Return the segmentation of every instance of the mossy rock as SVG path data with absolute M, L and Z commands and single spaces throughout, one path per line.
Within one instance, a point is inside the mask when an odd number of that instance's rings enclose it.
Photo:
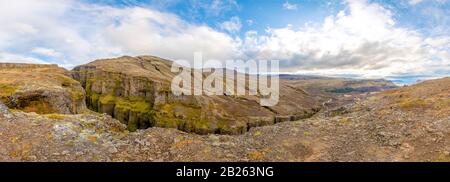
M 88 99 L 88 107 L 98 112 L 105 113 L 117 119 L 123 123 L 127 125 L 129 131 L 135 131 L 138 129 L 144 129 L 154 125 L 153 111 L 152 110 L 151 103 L 146 101 L 146 98 L 142 97 L 121 97 L 115 96 L 111 94 L 103 95 L 91 92 L 87 97 Z
M 0 83 L 0 97 L 5 97 L 9 96 L 13 94 L 17 91 L 17 88 L 9 85 L 1 85 Z

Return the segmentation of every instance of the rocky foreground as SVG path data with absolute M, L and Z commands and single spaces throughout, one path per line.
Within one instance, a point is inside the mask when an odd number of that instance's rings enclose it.
M 108 113 L 102 114 L 89 110 L 76 114 L 67 114 L 55 112 L 39 114 L 18 108 L 11 108 L 7 105 L 0 103 L 0 161 L 450 161 L 450 78 L 426 81 L 412 86 L 398 88 L 373 94 L 357 92 L 343 88 L 344 93 L 336 93 L 336 89 L 341 92 L 340 87 L 333 88 L 323 87 L 314 88 L 299 80 L 286 81 L 287 87 L 300 88 L 308 94 L 312 88 L 318 89 L 316 97 L 320 97 L 320 111 L 308 118 L 276 123 L 264 126 L 252 127 L 241 134 L 228 135 L 220 134 L 207 134 L 201 135 L 174 128 L 153 127 L 131 131 L 125 123 L 113 118 Z M 355 83 L 344 82 L 346 87 L 356 88 Z

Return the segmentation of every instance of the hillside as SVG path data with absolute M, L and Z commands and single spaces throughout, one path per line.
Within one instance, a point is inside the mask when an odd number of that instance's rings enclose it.
M 358 94 L 372 92 L 378 92 L 391 89 L 398 87 L 390 81 L 382 79 L 358 79 L 342 78 L 320 77 L 303 78 L 303 77 L 298 78 L 291 75 L 288 80 L 291 85 L 295 87 L 302 88 L 309 92 L 318 93 L 329 95 L 344 94 Z
M 450 116 L 450 78 L 445 78 L 425 81 L 411 86 L 395 87 L 390 82 L 383 80 L 353 80 L 336 78 L 306 77 L 298 79 L 282 77 L 280 84 L 280 103 L 272 107 L 260 107 L 258 96 L 173 96 L 169 90 L 169 84 L 175 74 L 170 71 L 171 62 L 157 57 L 142 56 L 98 60 L 75 68 L 72 72 L 54 65 L 0 64 L 0 142 L 0 161 L 450 161 Z M 352 89 L 348 92 L 334 92 L 338 90 L 347 90 Z
M 319 110 L 321 106 L 321 99 L 300 89 L 296 89 L 282 82 L 280 84 L 280 96 L 279 103 L 272 107 L 261 107 L 259 95 L 231 96 L 226 95 L 210 96 L 205 95 L 197 96 L 188 95 L 174 96 L 170 90 L 170 85 L 173 78 L 177 73 L 170 72 L 171 61 L 151 56 L 130 57 L 125 56 L 120 58 L 97 60 L 85 65 L 78 66 L 72 71 L 75 79 L 81 82 L 87 93 L 87 106 L 92 110 L 108 114 L 128 125 L 129 130 L 144 129 L 152 126 L 178 128 L 183 131 L 193 132 L 201 134 L 211 133 L 230 134 L 237 134 L 246 132 L 251 127 L 276 123 L 276 122 L 296 120 L 309 117 Z
M 444 79 L 432 80 L 415 85 L 382 92 L 338 108 L 325 108 L 311 118 L 290 122 L 284 122 L 273 125 L 251 128 L 247 133 L 240 135 L 199 135 L 168 128 L 150 128 L 129 133 L 125 125 L 107 115 L 93 114 L 71 115 L 40 115 L 9 110 L 0 104 L 0 146 L 0 161 L 7 161 L 450 161 L 450 132 L 449 77 Z M 404 107 L 393 98 L 406 99 L 423 98 L 425 104 L 411 104 Z
M 70 72 L 55 65 L 23 64 L 16 64 L 0 63 L 0 100 L 12 109 L 22 110 L 26 112 L 34 112 L 42 114 L 56 113 L 69 114 L 73 114 L 82 112 L 86 109 L 85 104 L 85 95 L 80 83 L 72 79 Z

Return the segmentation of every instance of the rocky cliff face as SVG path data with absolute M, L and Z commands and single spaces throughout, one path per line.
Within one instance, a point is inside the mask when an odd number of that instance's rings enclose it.
M 57 113 L 66 114 L 74 114 L 82 112 L 86 108 L 84 100 L 85 100 L 85 94 L 83 89 L 79 83 L 71 78 L 71 74 L 66 70 L 55 65 L 23 64 L 16 64 L 0 63 L 0 99 L 10 108 L 20 110 L 27 112 L 35 112 L 39 114 Z
M 264 127 L 255 127 L 241 135 L 200 135 L 180 131 L 176 129 L 155 127 L 130 133 L 125 125 L 107 115 L 91 112 L 76 115 L 27 113 L 9 109 L 0 102 L 0 161 L 82 161 L 120 161 L 149 162 L 174 161 L 183 162 L 198 161 L 210 162 L 263 161 L 269 162 L 280 161 L 286 162 L 319 161 L 353 161 L 358 162 L 384 161 L 388 162 L 401 161 L 428 161 L 450 162 L 450 78 L 444 78 L 370 95 L 343 107 L 339 107 L 339 112 L 330 107 L 325 107 L 312 117 L 297 121 L 280 123 Z
M 126 124 L 129 130 L 143 129 L 153 126 L 177 128 L 184 131 L 193 132 L 201 134 L 211 133 L 236 134 L 246 132 L 250 127 L 271 124 L 278 122 L 294 120 L 309 117 L 319 110 L 320 106 L 319 99 L 299 89 L 292 88 L 282 82 L 280 86 L 280 103 L 273 107 L 261 107 L 257 96 L 188 96 L 184 95 L 180 96 L 173 95 L 170 89 L 170 84 L 175 74 L 170 71 L 172 61 L 150 56 L 141 57 L 122 57 L 114 59 L 108 59 L 98 60 L 88 64 L 76 67 L 72 72 L 73 77 L 80 82 L 86 91 L 86 102 L 89 109 L 108 114 Z

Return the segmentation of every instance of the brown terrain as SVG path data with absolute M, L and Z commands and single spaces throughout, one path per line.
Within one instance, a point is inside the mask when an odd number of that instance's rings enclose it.
M 177 96 L 173 95 L 170 88 L 173 77 L 177 74 L 170 71 L 172 62 L 151 56 L 131 57 L 126 56 L 121 58 L 98 60 L 75 68 L 73 72 L 74 78 L 79 81 L 86 90 L 87 106 L 92 110 L 108 114 L 128 125 L 128 130 L 144 129 L 152 126 L 177 128 L 183 131 L 194 132 L 200 134 L 214 133 L 221 134 L 240 134 L 246 132 L 250 127 L 277 123 L 276 122 L 296 120 L 309 117 L 320 109 L 321 99 L 298 88 L 294 88 L 283 82 L 280 85 L 281 94 L 279 103 L 273 107 L 260 107 L 259 96 L 205 96 L 195 96 L 187 95 Z
M 196 96 L 179 98 L 170 94 L 167 85 L 175 74 L 170 72 L 170 62 L 156 57 L 142 56 L 100 60 L 75 68 L 71 73 L 55 66 L 0 64 L 0 86 L 1 90 L 0 119 L 0 161 L 450 161 L 450 78 L 425 81 L 411 86 L 396 88 L 392 83 L 382 80 L 356 80 L 318 77 L 306 78 L 293 76 L 281 77 L 279 105 L 267 108 L 259 106 L 257 96 L 234 97 L 230 96 Z M 79 98 L 86 100 L 87 110 Z
M 84 91 L 80 83 L 72 79 L 70 72 L 55 65 L 21 64 L 16 64 L 0 63 L 0 100 L 10 108 L 22 110 L 26 112 L 35 112 L 41 114 L 55 113 L 68 114 L 74 114 L 82 112 L 86 109 L 84 98 L 85 98 Z

